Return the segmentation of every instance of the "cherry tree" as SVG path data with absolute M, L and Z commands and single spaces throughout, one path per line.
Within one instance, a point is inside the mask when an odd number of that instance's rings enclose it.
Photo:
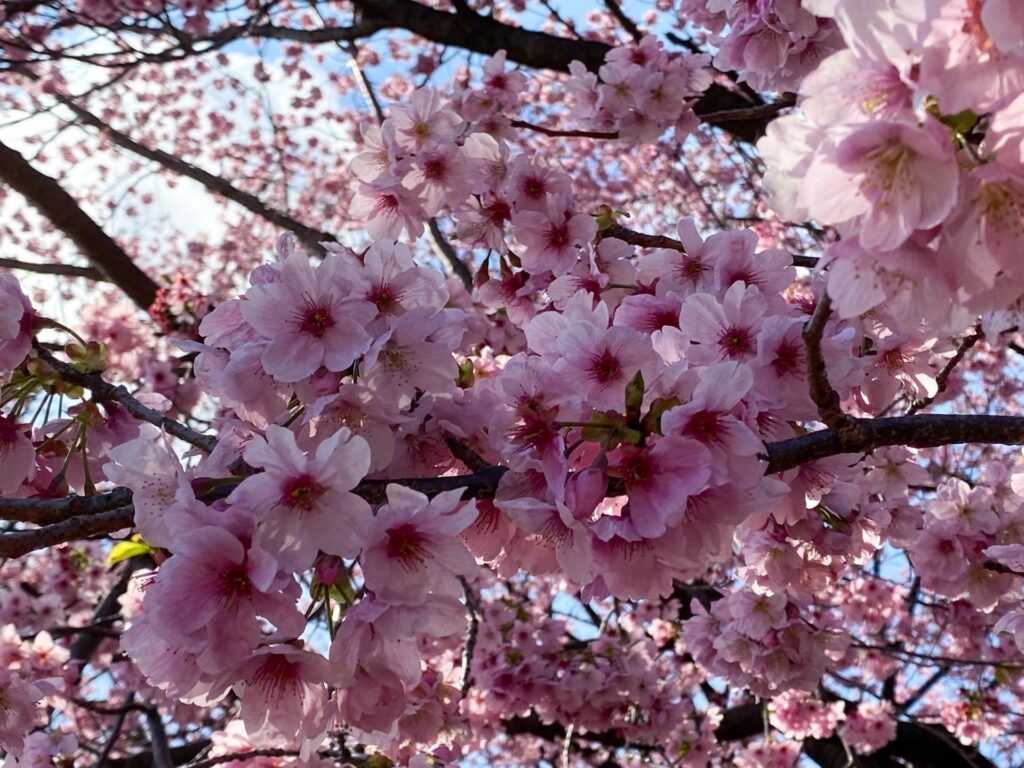
M 0 244 L 0 750 L 7 766 L 469 766 L 1010 767 L 1024 758 L 1024 477 L 1020 377 L 1024 345 L 1024 7 L 1011 0 L 664 0 L 587 6 L 554 0 L 246 0 L 12 0 L 0 8 Z

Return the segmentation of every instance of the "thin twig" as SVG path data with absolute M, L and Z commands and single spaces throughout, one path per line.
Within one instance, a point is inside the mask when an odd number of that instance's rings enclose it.
M 966 354 L 984 336 L 979 324 L 973 333 L 963 338 L 959 344 L 954 355 L 948 360 L 946 364 L 936 377 L 936 392 L 926 398 L 913 402 L 906 413 L 911 416 L 931 404 L 938 396 L 946 391 L 950 375 L 956 367 L 964 358 Z
M 175 768 L 163 723 L 159 713 L 155 706 L 151 705 L 144 710 L 144 714 L 148 727 L 152 753 L 152 768 Z
M 98 373 L 81 373 L 71 365 L 60 361 L 38 343 L 33 344 L 39 357 L 66 381 L 87 388 L 92 392 L 95 399 L 116 402 L 138 419 L 160 427 L 173 436 L 208 453 L 212 452 L 216 444 L 216 439 L 211 436 L 202 435 L 182 424 L 144 405 L 132 396 L 125 387 L 106 382 Z
M 633 230 L 620 225 L 613 225 L 602 230 L 600 234 L 604 237 L 614 237 L 635 246 L 646 248 L 665 248 L 685 253 L 686 249 L 681 241 L 667 236 L 648 234 Z M 794 266 L 812 269 L 818 268 L 818 257 L 794 254 L 791 259 Z
M 301 754 L 296 750 L 277 748 L 265 748 L 216 756 L 185 764 L 184 768 L 207 768 L 228 762 L 237 761 L 246 761 L 252 758 L 261 757 L 286 757 L 295 756 Z
M 811 318 L 804 328 L 803 335 L 806 350 L 807 374 L 810 397 L 817 407 L 820 418 L 829 427 L 837 429 L 845 428 L 851 419 L 841 408 L 839 396 L 829 381 L 826 366 L 821 349 L 822 336 L 831 310 L 830 297 L 825 293 L 819 300 Z
M 137 705 L 133 705 L 135 694 L 134 692 L 129 692 L 125 706 L 119 708 L 116 712 L 117 717 L 110 735 L 95 765 L 95 768 L 104 768 L 109 757 L 119 737 L 128 713 L 134 709 Z
M 524 120 L 513 120 L 510 124 L 514 127 L 534 131 L 550 137 L 579 138 L 602 139 L 610 140 L 619 138 L 619 132 L 608 132 L 568 129 L 558 129 L 550 128 L 532 123 Z
M 619 4 L 616 0 L 604 0 L 604 4 L 610 13 L 623 27 L 626 30 L 636 43 L 640 43 L 643 38 L 643 33 L 638 27 L 635 22 L 626 15 Z
M 702 121 L 711 124 L 716 124 L 740 121 L 753 120 L 771 116 L 784 109 L 792 107 L 796 103 L 795 99 L 784 98 L 772 103 L 746 108 L 732 109 L 706 113 L 700 116 Z
M 472 682 L 471 669 L 479 628 L 479 612 L 475 597 L 466 579 L 460 575 L 459 579 L 463 589 L 467 615 L 467 625 L 462 660 L 462 678 L 460 686 L 460 692 L 462 699 L 467 696 Z
M 107 278 L 95 267 L 84 267 L 71 265 L 28 262 L 7 258 L 0 258 L 0 268 L 46 274 L 83 278 L 94 281 L 106 282 Z

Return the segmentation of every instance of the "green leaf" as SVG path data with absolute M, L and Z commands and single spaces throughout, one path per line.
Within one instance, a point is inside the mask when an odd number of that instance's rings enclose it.
M 108 564 L 115 564 L 133 557 L 147 554 L 153 550 L 153 548 L 136 535 L 132 540 L 120 542 L 113 547 L 107 557 Z
M 955 114 L 941 116 L 941 122 L 948 126 L 955 135 L 963 136 L 971 132 L 978 123 L 980 118 L 969 108 Z
M 625 393 L 625 404 L 627 419 L 632 422 L 639 422 L 640 415 L 640 411 L 643 401 L 645 386 L 642 374 L 639 370 L 626 386 Z

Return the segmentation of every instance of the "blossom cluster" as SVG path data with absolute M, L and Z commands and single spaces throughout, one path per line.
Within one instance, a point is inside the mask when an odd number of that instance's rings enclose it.
M 675 127 L 676 138 L 680 141 L 696 127 L 696 120 L 690 106 L 711 83 L 708 56 L 700 54 L 670 54 L 656 37 L 647 34 L 634 46 L 612 48 L 596 74 L 588 71 L 581 62 L 575 61 L 570 65 L 571 76 L 565 87 L 574 99 L 571 115 L 580 126 L 591 131 L 617 133 L 619 138 L 636 142 L 654 142 L 670 127 Z
M 714 60 L 716 68 L 725 71 L 733 70 L 741 73 L 744 80 L 758 90 L 795 91 L 804 76 L 816 68 L 822 59 L 844 45 L 833 20 L 815 15 L 817 6 L 825 6 L 829 4 L 785 0 L 750 2 L 746 0 L 683 0 L 680 6 L 680 18 L 712 31 L 710 41 L 718 50 Z
M 799 113 L 773 121 L 759 147 L 768 167 L 766 182 L 776 210 L 790 220 L 812 219 L 835 228 L 843 238 L 825 251 L 830 263 L 828 290 L 842 316 L 850 318 L 874 310 L 893 328 L 909 328 L 922 315 L 936 328 L 962 326 L 969 313 L 1000 312 L 1024 291 L 1024 277 L 1017 258 L 1020 212 L 1024 207 L 1024 176 L 1016 139 L 1024 65 L 1019 39 L 1024 31 L 1024 19 L 1004 0 L 981 3 L 958 0 L 946 3 L 906 3 L 882 14 L 881 3 L 838 2 L 832 10 L 847 48 L 828 57 L 800 83 Z M 1017 323 L 1003 315 L 989 318 L 992 330 L 1001 331 Z
M 714 4 L 722 57 L 747 69 L 769 55 L 774 83 L 800 77 L 840 30 L 847 45 L 802 80 L 800 114 L 776 120 L 762 144 L 780 212 L 834 226 L 844 238 L 827 247 L 827 281 L 797 278 L 789 251 L 765 246 L 751 230 L 703 234 L 689 217 L 655 248 L 632 245 L 609 210 L 589 211 L 576 200 L 572 175 L 540 156 L 515 151 L 509 114 L 527 85 L 500 52 L 484 64 L 482 84 L 447 93 L 424 87 L 363 135 L 366 149 L 350 163 L 359 184 L 352 211 L 365 217 L 372 244 L 356 250 L 330 242 L 314 258 L 282 235 L 274 259 L 253 269 L 243 292 L 206 310 L 183 278 L 162 293 L 155 311 L 167 332 L 182 333 L 194 381 L 180 386 L 175 369 L 133 359 L 139 338 L 122 318 L 90 318 L 97 328 L 117 330 L 108 347 L 77 343 L 65 348 L 73 370 L 85 376 L 144 368 L 136 401 L 157 415 L 187 413 L 200 396 L 217 436 L 186 454 L 159 428 L 98 397 L 29 424 L 30 395 L 80 395 L 31 349 L 40 320 L 13 278 L 0 274 L 0 372 L 8 383 L 0 423 L 1 494 L 21 500 L 129 488 L 148 569 L 121 599 L 122 647 L 135 664 L 123 678 L 158 701 L 232 708 L 234 720 L 214 737 L 216 753 L 286 743 L 312 766 L 328 734 L 344 728 L 402 763 L 457 760 L 523 712 L 595 733 L 614 724 L 625 741 L 659 745 L 694 766 L 719 757 L 717 702 L 699 712 L 688 692 L 709 676 L 773 701 L 767 715 L 787 740 L 743 746 L 732 760 L 737 766 L 793 766 L 801 739 L 838 735 L 861 754 L 878 750 L 897 734 L 893 709 L 870 701 L 849 708 L 808 697 L 828 673 L 853 667 L 862 678 L 892 676 L 891 659 L 868 655 L 930 623 L 894 607 L 917 598 L 863 566 L 901 547 L 925 590 L 940 597 L 964 636 L 934 640 L 976 654 L 990 630 L 1011 632 L 1024 650 L 1024 615 L 1015 610 L 1023 567 L 1020 476 L 992 463 L 970 480 L 933 481 L 916 452 L 903 446 L 819 459 L 766 477 L 766 444 L 797 438 L 821 418 L 809 393 L 806 325 L 827 291 L 838 310 L 815 341 L 837 401 L 851 416 L 871 416 L 940 396 L 953 344 L 979 311 L 1001 309 L 1024 290 L 1009 256 L 1016 232 L 1019 101 L 1003 82 L 968 90 L 948 80 L 928 50 L 938 38 L 949 51 L 969 23 L 993 45 L 957 47 L 982 74 L 996 60 L 1014 83 L 1021 53 L 995 26 L 1013 21 L 1005 4 L 991 0 L 910 18 L 895 14 L 868 29 L 849 2 L 804 4 Z M 575 118 L 596 129 L 643 140 L 690 125 L 689 102 L 709 83 L 701 58 L 671 56 L 651 37 L 612 52 L 596 76 L 574 67 Z M 96 595 L 91 571 L 75 585 L 47 575 L 47 594 L 31 607 L 0 605 L 0 615 L 33 630 L 32 652 L 5 628 L 0 745 L 13 755 L 55 754 L 68 746 L 25 735 L 66 656 L 44 631 L 77 589 Z M 452 214 L 455 241 L 482 256 L 472 295 L 415 259 L 400 235 L 416 236 L 438 214 Z M 521 572 L 590 606 L 615 605 L 581 641 L 513 587 Z M 984 737 L 999 701 L 967 701 L 939 713 L 965 742 Z M 683 600 L 681 584 L 705 585 L 704 599 Z M 994 114 L 983 137 L 970 115 Z

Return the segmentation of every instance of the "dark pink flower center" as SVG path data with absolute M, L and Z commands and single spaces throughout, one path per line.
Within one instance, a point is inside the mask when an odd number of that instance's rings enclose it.
M 800 350 L 795 342 L 786 342 L 778 347 L 775 358 L 772 362 L 772 366 L 775 370 L 778 376 L 783 376 L 798 372 L 800 365 Z
M 428 179 L 435 180 L 443 180 L 446 174 L 446 166 L 444 160 L 439 158 L 435 158 L 427 161 L 424 166 L 424 174 Z
M 387 284 L 381 284 L 376 289 L 368 295 L 368 299 L 376 306 L 379 312 L 386 313 L 390 311 L 397 302 L 397 296 L 392 287 Z
M 753 350 L 751 337 L 748 329 L 744 328 L 732 327 L 723 331 L 719 337 L 718 343 L 725 353 L 727 357 L 732 358 L 751 353 Z
M 524 179 L 523 188 L 526 195 L 533 199 L 541 199 L 547 191 L 545 183 L 543 179 L 536 177 L 528 177 Z
M 288 478 L 282 486 L 281 493 L 281 503 L 286 506 L 305 511 L 311 510 L 316 501 L 322 496 L 326 489 L 321 485 L 309 474 L 303 474 L 297 477 Z
M 560 226 L 552 226 L 547 233 L 547 241 L 549 246 L 553 248 L 564 248 L 569 242 L 569 238 L 568 227 L 564 224 Z
M 296 687 L 301 678 L 299 665 L 291 663 L 283 654 L 267 654 L 264 662 L 255 673 L 249 682 L 250 685 L 263 689 L 267 694 L 268 699 L 275 699 L 279 698 L 291 689 Z
M 252 593 L 252 585 L 243 564 L 239 564 L 221 574 L 221 591 L 229 607 L 236 605 L 238 601 L 249 598 Z
M 686 433 L 704 442 L 710 442 L 717 439 L 721 431 L 720 414 L 707 411 L 700 411 L 692 416 L 686 428 Z
M 614 381 L 619 378 L 621 371 L 621 366 L 620 361 L 607 349 L 601 353 L 593 357 L 591 363 L 591 376 L 598 382 L 604 384 Z
M 390 559 L 398 561 L 404 567 L 411 570 L 421 566 L 429 555 L 424 547 L 427 537 L 410 524 L 406 523 L 388 530 L 387 555 Z
M 495 225 L 500 225 L 511 218 L 510 206 L 505 202 L 500 200 L 496 200 L 489 203 L 482 210 L 488 220 Z
M 620 466 L 620 470 L 622 478 L 627 487 L 635 488 L 644 486 L 655 474 L 655 468 L 648 453 L 642 452 L 637 452 L 625 459 Z
M 311 335 L 316 338 L 322 338 L 327 330 L 334 326 L 334 322 L 330 308 L 316 305 L 311 303 L 304 311 L 301 316 L 300 325 L 300 330 L 304 333 Z

